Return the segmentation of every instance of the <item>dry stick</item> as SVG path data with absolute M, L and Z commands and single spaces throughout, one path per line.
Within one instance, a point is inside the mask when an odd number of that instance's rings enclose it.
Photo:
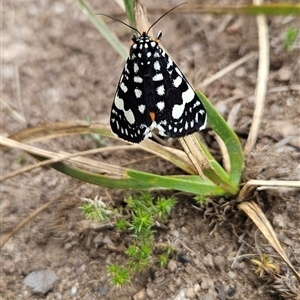
M 26 125 L 27 123 L 25 119 L 22 115 L 12 108 L 11 107 L 9 104 L 2 99 L 0 101 L 0 105 L 4 111 L 5 109 L 11 117 L 15 120 L 23 125 Z
M 125 8 L 124 1 L 122 0 L 115 0 L 115 1 L 121 8 L 125 13 Z
M 27 124 L 27 123 L 24 111 L 24 107 L 21 94 L 21 87 L 19 71 L 19 66 L 17 65 L 15 65 L 14 69 L 15 79 L 15 83 L 17 98 L 18 105 Z
M 224 68 L 210 77 L 203 81 L 200 85 L 200 90 L 203 88 L 207 86 L 216 80 L 217 80 L 233 70 L 244 63 L 253 58 L 256 57 L 256 52 L 251 52 L 233 63 Z
M 93 149 L 85 151 L 69 154 L 70 153 L 65 154 L 50 152 L 45 153 L 45 151 L 41 149 L 24 144 L 10 139 L 5 137 L 0 137 L 0 145 L 12 148 L 21 150 L 38 155 L 45 156 L 49 156 L 49 154 L 55 155 L 59 156 L 28 166 L 27 166 L 19 170 L 10 173 L 0 178 L 0 182 L 29 171 L 37 168 L 58 162 L 72 158 L 74 158 L 77 156 L 81 156 L 90 154 L 94 154 L 106 151 L 119 150 L 125 150 L 129 148 L 131 149 L 133 148 L 140 149 L 139 145 L 135 146 L 131 146 L 125 145 L 123 146 L 109 147 L 97 149 Z
M 182 146 L 185 152 L 193 166 L 195 167 L 199 176 L 204 180 L 205 176 L 202 170 L 205 169 L 210 169 L 212 168 L 208 160 L 198 142 L 194 134 L 192 134 L 178 139 Z
M 64 196 L 73 191 L 85 183 L 81 183 L 69 189 L 62 194 L 56 198 L 53 199 L 39 208 L 16 226 L 13 230 L 2 239 L 0 243 L 0 249 L 4 246 L 9 239 L 24 226 L 31 220 L 48 207 L 57 201 Z
M 257 190 L 261 190 L 269 188 L 300 188 L 300 182 L 298 181 L 290 181 L 270 180 L 249 180 L 243 187 L 240 192 L 239 194 L 239 198 L 246 196 L 251 188 L 256 186 Z
M 252 124 L 246 144 L 244 150 L 244 155 L 247 156 L 252 150 L 256 142 L 258 134 L 258 131 L 263 113 L 264 108 L 267 89 L 267 84 L 269 72 L 269 39 L 267 21 L 266 17 L 263 15 L 259 15 L 256 17 L 258 29 L 259 43 L 259 61 L 258 76 L 255 94 L 256 96 L 255 107 Z M 262 5 L 262 0 L 253 0 L 254 5 Z

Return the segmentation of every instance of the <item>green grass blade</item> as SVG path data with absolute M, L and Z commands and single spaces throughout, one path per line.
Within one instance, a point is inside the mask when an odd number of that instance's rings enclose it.
M 163 176 L 142 172 L 134 170 L 127 170 L 127 175 L 134 179 L 139 180 L 142 182 L 145 182 L 154 186 L 158 186 L 170 189 L 191 193 L 195 194 L 208 195 L 225 195 L 228 193 L 219 186 L 216 185 L 212 182 L 208 180 L 203 181 L 200 177 L 196 175 L 194 176 L 190 175 L 182 176 Z
M 135 20 L 133 6 L 133 0 L 124 0 L 125 7 L 126 11 L 127 17 L 131 26 L 135 27 Z
M 105 38 L 118 53 L 125 59 L 127 59 L 128 55 L 128 51 L 119 40 L 106 25 L 103 20 L 101 16 L 97 17 L 90 7 L 87 5 L 85 1 L 81 0 L 76 0 L 76 1 L 78 5 L 84 13 L 86 13 L 88 17 L 92 23 L 101 33 Z
M 300 5 L 292 3 L 268 3 L 261 5 L 241 5 L 229 6 L 221 5 L 215 6 L 204 4 L 195 4 L 181 8 L 181 12 L 199 14 L 209 13 L 218 14 L 223 14 L 246 15 L 258 15 L 263 14 L 272 16 L 277 15 L 291 15 L 300 16 Z
M 93 184 L 110 188 L 121 189 L 130 190 L 128 189 L 141 190 L 155 188 L 159 188 L 159 186 L 131 178 L 125 176 L 122 178 L 115 178 L 103 175 L 93 173 L 77 168 L 68 166 L 63 163 L 55 163 L 50 166 L 58 171 L 77 179 L 85 182 Z M 39 157 L 35 155 L 33 156 L 40 160 L 44 160 L 46 158 Z
M 268 4 L 257 6 L 249 6 L 241 7 L 239 13 L 247 14 L 252 15 L 257 15 L 261 14 L 270 15 L 288 15 L 292 14 L 300 16 L 300 5 L 298 4 L 288 4 L 278 3 L 276 4 Z
M 201 92 L 197 91 L 195 92 L 203 104 L 207 112 L 208 122 L 212 128 L 221 138 L 224 142 L 227 148 L 229 155 L 230 160 L 231 168 L 229 176 L 229 181 L 234 187 L 239 185 L 243 168 L 243 157 L 242 148 L 237 136 L 228 125 L 226 122 L 214 107 L 204 95 Z

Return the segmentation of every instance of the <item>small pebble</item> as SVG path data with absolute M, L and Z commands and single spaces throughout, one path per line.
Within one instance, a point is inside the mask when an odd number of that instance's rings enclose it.
M 227 274 L 229 278 L 233 279 L 237 276 L 236 275 L 233 271 L 229 271 Z
M 178 238 L 180 236 L 180 232 L 178 230 L 174 230 L 170 233 L 175 237 Z
M 201 287 L 201 289 L 207 290 L 208 289 L 212 289 L 213 291 L 214 287 L 214 281 L 210 278 L 206 278 L 205 276 L 202 280 Z
M 274 215 L 273 222 L 274 226 L 278 226 L 284 229 L 286 228 L 286 219 L 283 215 L 279 214 L 278 213 L 275 217 Z
M 144 288 L 138 292 L 133 296 L 133 300 L 142 300 L 146 298 L 146 289 Z
M 198 283 L 194 285 L 194 293 L 197 294 L 201 289 L 201 287 Z
M 210 267 L 214 267 L 213 257 L 209 252 L 205 257 L 204 255 L 203 261 L 204 265 Z
M 151 299 L 155 298 L 155 294 L 153 290 L 151 288 L 147 288 L 146 292 L 149 298 L 153 298 Z
M 106 244 L 113 244 L 111 239 L 110 236 L 106 235 L 103 239 L 103 242 Z
M 72 286 L 70 290 L 70 294 L 73 298 L 76 294 L 77 292 L 77 287 L 76 286 Z
M 163 275 L 159 275 L 161 276 L 156 277 L 153 282 L 156 284 L 160 284 L 161 283 L 165 280 L 165 276 Z
M 174 293 L 176 290 L 176 289 L 173 283 L 170 283 L 168 286 L 169 290 Z
M 209 293 L 205 294 L 201 299 L 202 300 L 216 300 L 217 298 L 213 295 Z
M 191 288 L 188 288 L 185 294 L 185 295 L 188 299 L 192 299 L 196 296 L 195 295 L 193 287 L 189 287 Z
M 175 272 L 176 268 L 177 270 L 177 264 L 175 260 L 171 259 L 168 264 L 167 269 L 168 267 L 168 271 L 169 269 L 171 273 L 172 271 L 172 273 Z
M 286 82 L 290 81 L 292 73 L 291 71 L 283 67 L 280 69 L 279 69 L 275 77 L 276 80 L 280 82 Z
M 226 262 L 225 257 L 221 255 L 217 255 L 214 259 L 214 263 L 217 269 L 221 271 L 225 269 Z

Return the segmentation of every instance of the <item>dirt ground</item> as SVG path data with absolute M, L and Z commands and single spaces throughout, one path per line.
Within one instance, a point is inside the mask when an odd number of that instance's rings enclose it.
M 133 279 L 132 283 L 120 289 L 114 289 L 108 281 L 106 264 L 124 260 L 123 253 L 96 241 L 110 239 L 116 249 L 124 249 L 123 239 L 114 231 L 84 232 L 80 222 L 83 218 L 78 208 L 82 197 L 102 197 L 103 201 L 118 206 L 127 192 L 83 184 L 50 207 L 18 232 L 1 250 L 1 262 L 0 287 L 1 299 L 159 299 L 281 299 L 284 294 L 274 290 L 271 276 L 260 277 L 255 273 L 256 267 L 250 260 L 266 253 L 281 267 L 281 275 L 292 276 L 280 258 L 250 222 L 240 228 L 239 221 L 246 217 L 239 211 L 233 211 L 236 217 L 228 218 L 212 232 L 214 222 L 221 224 L 222 212 L 206 219 L 203 210 L 197 210 L 192 196 L 173 191 L 177 204 L 166 224 L 168 230 L 156 230 L 156 241 L 175 241 L 179 251 L 189 259 L 188 264 L 175 261 L 175 268 L 159 269 L 155 263 L 147 270 Z M 24 1 L 4 1 L 2 17 L 2 80 L 1 135 L 7 136 L 38 125 L 86 118 L 108 124 L 111 105 L 124 62 L 95 28 L 73 1 L 28 0 Z M 242 65 L 206 87 L 203 91 L 226 119 L 236 102 L 241 105 L 235 127 L 244 145 L 252 121 L 258 62 L 258 37 L 255 17 L 243 16 L 219 16 L 174 13 L 165 17 L 154 27 L 154 31 L 163 30 L 162 43 L 195 87 L 199 87 L 205 79 L 244 56 L 252 52 L 257 54 Z M 292 52 L 283 48 L 283 36 L 289 27 L 299 28 L 299 19 L 291 16 L 268 17 L 270 41 L 270 72 L 266 105 L 257 143 L 253 151 L 245 160 L 246 166 L 242 180 L 259 179 L 298 180 L 300 172 L 299 161 L 300 156 L 299 130 L 300 103 L 299 88 L 300 81 L 299 40 Z M 77 181 L 49 168 L 40 168 L 5 181 L 1 186 L 1 235 L 7 234 L 21 221 L 39 207 L 77 185 Z M 286 190 L 259 191 L 253 195 L 270 220 L 289 258 L 298 270 L 300 266 L 300 218 L 299 193 Z M 23 280 L 31 271 L 50 269 L 60 278 L 47 295 L 35 295 L 30 288 L 23 285 Z M 44 144 L 45 150 L 74 152 L 94 148 L 96 143 L 91 138 L 69 137 L 50 141 Z M 34 162 L 33 158 L 16 149 L 2 152 L 1 176 Z M 98 157 L 105 162 L 119 161 L 121 165 L 146 154 L 121 152 Z M 121 13 L 121 9 L 112 1 L 91 1 L 95 11 L 111 15 Z M 129 49 L 131 31 L 121 24 L 108 19 L 108 25 Z M 165 162 L 145 162 L 143 170 L 164 174 L 179 171 Z M 215 155 L 220 155 L 209 128 L 202 133 Z M 145 1 L 147 8 L 161 7 L 161 1 Z M 160 16 L 156 14 L 150 15 L 152 22 Z M 171 5 L 177 5 L 179 1 L 167 1 Z M 232 264 L 235 256 L 243 257 Z M 242 4 L 251 1 L 238 1 Z

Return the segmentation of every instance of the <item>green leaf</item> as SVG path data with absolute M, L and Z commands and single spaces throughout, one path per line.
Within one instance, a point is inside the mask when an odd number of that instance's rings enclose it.
M 240 182 L 243 168 L 244 164 L 243 163 L 243 154 L 241 145 L 238 138 L 232 129 L 228 125 L 226 122 L 206 97 L 201 92 L 197 91 L 195 92 L 203 104 L 207 112 L 208 120 L 209 124 L 212 128 L 220 137 L 224 142 L 226 146 L 229 155 L 231 168 L 229 176 L 229 181 L 232 185 L 237 187 Z M 224 174 L 223 172 L 223 176 L 227 176 Z
M 133 0 L 124 0 L 124 1 L 126 12 L 129 22 L 132 27 L 135 27 L 135 20 L 133 6 Z
M 222 195 L 231 194 L 231 193 L 223 189 L 219 186 L 217 186 L 213 183 L 207 179 L 203 180 L 198 176 L 187 175 L 177 176 L 162 176 L 149 173 L 142 172 L 134 170 L 128 169 L 127 173 L 131 178 L 145 182 L 151 185 L 156 186 L 182 191 L 195 194 L 212 195 Z

